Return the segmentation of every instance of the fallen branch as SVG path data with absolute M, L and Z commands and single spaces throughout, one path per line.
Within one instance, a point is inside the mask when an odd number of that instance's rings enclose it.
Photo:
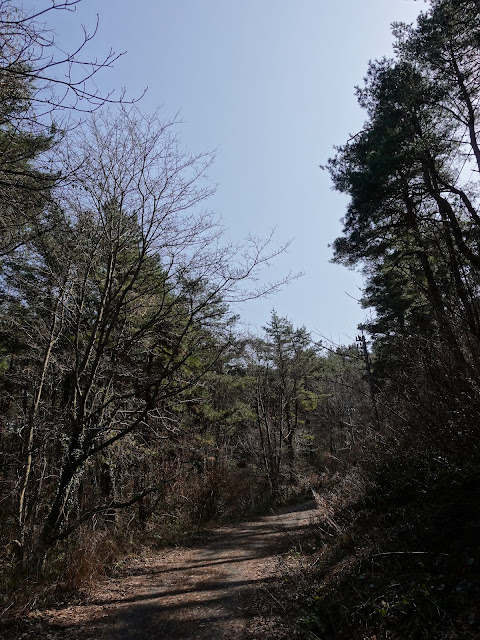
M 448 556 L 451 554 L 443 553 L 432 552 L 420 551 L 394 551 L 390 552 L 384 552 L 371 555 L 370 557 L 375 557 L 391 555 L 439 555 Z

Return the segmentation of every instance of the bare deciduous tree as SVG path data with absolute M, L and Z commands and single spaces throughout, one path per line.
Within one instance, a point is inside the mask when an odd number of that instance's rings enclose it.
M 74 12 L 81 0 L 55 0 L 43 3 L 44 7 L 29 12 L 22 9 L 11 0 L 0 0 L 0 255 L 9 254 L 35 236 L 43 234 L 58 222 L 51 198 L 51 189 L 64 175 L 64 170 L 57 171 L 51 165 L 45 152 L 55 146 L 66 130 L 75 126 L 89 112 L 94 111 L 107 103 L 125 101 L 122 93 L 101 93 L 93 82 L 98 71 L 112 65 L 120 56 L 110 50 L 102 59 L 88 58 L 88 45 L 95 36 L 98 24 L 89 34 L 84 28 L 79 42 L 67 53 L 57 45 L 54 32 L 44 23 L 54 12 Z
M 24 345 L 23 366 L 34 383 L 35 393 L 28 395 L 23 427 L 24 455 L 19 490 L 19 539 L 35 539 L 33 521 L 28 522 L 29 506 L 42 462 L 34 457 L 40 449 L 37 438 L 50 439 L 49 494 L 41 497 L 44 526 L 38 534 L 42 551 L 66 535 L 92 514 L 129 505 L 156 489 L 150 486 L 137 487 L 137 494 L 93 495 L 87 508 L 79 511 L 76 496 L 84 474 L 99 456 L 120 442 L 146 432 L 163 434 L 165 405 L 197 385 L 231 343 L 233 316 L 228 305 L 273 291 L 285 281 L 259 286 L 256 280 L 261 268 L 285 247 L 271 247 L 269 240 L 250 239 L 244 246 L 223 245 L 216 217 L 202 207 L 212 191 L 205 174 L 213 159 L 212 154 L 191 155 L 182 149 L 175 135 L 175 121 L 163 123 L 157 117 L 147 118 L 132 107 L 93 116 L 89 126 L 77 131 L 66 146 L 62 163 L 76 168 L 75 180 L 58 190 L 57 199 L 64 217 L 59 232 L 37 239 L 23 268 L 13 268 L 9 280 L 12 308 L 24 299 L 25 312 L 17 327 Z M 35 282 L 37 297 L 34 308 L 25 289 Z
M 11 0 L 0 0 L 0 33 L 2 40 L 0 51 L 0 88 L 7 99 L 3 101 L 1 116 L 10 120 L 14 111 L 18 121 L 37 129 L 47 124 L 46 116 L 59 117 L 59 111 L 91 112 L 108 102 L 122 102 L 123 94 L 116 95 L 112 92 L 102 93 L 91 81 L 99 71 L 112 65 L 121 55 L 111 50 L 101 59 L 91 58 L 88 53 L 88 45 L 95 36 L 98 28 L 98 20 L 90 33 L 83 27 L 83 35 L 71 51 L 65 52 L 57 45 L 55 33 L 46 25 L 49 15 L 55 12 L 74 12 L 82 0 L 53 0 L 38 9 L 27 12 L 19 7 Z M 28 110 L 7 109 L 16 105 L 17 99 L 23 96 L 28 104 Z

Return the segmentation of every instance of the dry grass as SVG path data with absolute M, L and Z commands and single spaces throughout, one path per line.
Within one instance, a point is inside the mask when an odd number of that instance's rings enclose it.
M 276 613 L 283 621 L 282 635 L 270 634 L 266 639 L 286 638 L 334 640 L 474 640 L 480 638 L 480 546 L 478 534 L 480 527 L 479 478 L 464 478 L 455 482 L 433 483 L 427 487 L 413 478 L 416 462 L 412 461 L 410 467 L 404 467 L 404 478 L 398 478 L 398 495 L 394 494 L 395 479 L 391 479 L 388 491 L 355 465 L 340 476 L 336 472 L 316 493 L 319 515 L 318 522 L 296 546 L 296 553 L 301 555 L 296 572 L 285 574 L 286 579 L 270 585 L 269 591 L 279 602 Z M 271 611 L 275 601 L 273 597 L 264 602 L 265 610 Z M 408 476 L 412 480 L 410 489 L 404 492 Z

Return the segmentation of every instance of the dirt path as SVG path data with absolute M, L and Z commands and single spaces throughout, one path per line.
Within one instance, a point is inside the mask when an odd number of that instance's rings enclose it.
M 266 620 L 256 620 L 254 603 L 259 590 L 268 590 L 268 582 L 278 575 L 278 554 L 292 546 L 293 539 L 309 526 L 315 514 L 315 503 L 310 502 L 252 522 L 216 529 L 199 546 L 167 550 L 133 563 L 127 568 L 123 577 L 109 580 L 98 586 L 87 603 L 42 612 L 36 622 L 34 636 L 27 632 L 20 637 L 54 640 L 58 638 L 85 638 L 99 640 L 181 640 L 233 639 L 262 637 Z

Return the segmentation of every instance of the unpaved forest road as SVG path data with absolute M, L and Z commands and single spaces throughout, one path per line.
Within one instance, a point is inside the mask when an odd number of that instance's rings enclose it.
M 42 612 L 35 629 L 35 639 L 76 638 L 102 640 L 189 640 L 262 638 L 268 627 L 268 620 L 257 619 L 252 605 L 259 590 L 268 590 L 268 582 L 279 573 L 278 554 L 292 546 L 293 539 L 307 529 L 317 513 L 313 501 L 258 520 L 212 531 L 207 540 L 195 547 L 166 550 L 129 565 L 123 577 L 102 582 L 85 604 Z M 23 638 L 34 637 L 27 633 Z

